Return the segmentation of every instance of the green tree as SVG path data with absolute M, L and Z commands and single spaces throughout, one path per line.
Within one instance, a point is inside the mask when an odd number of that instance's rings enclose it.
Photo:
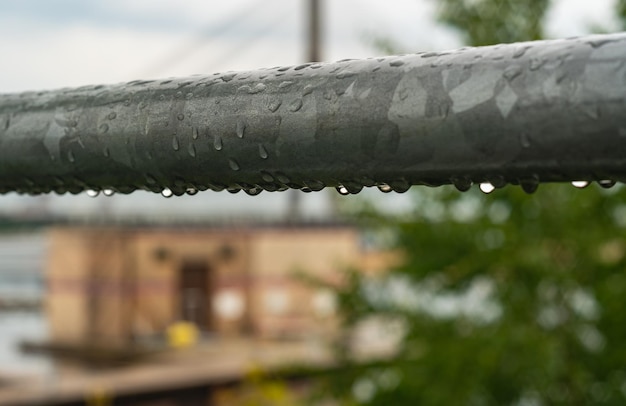
M 338 293 L 345 324 L 346 342 L 340 347 L 341 371 L 326 383 L 328 393 L 348 404 L 500 405 L 589 404 L 624 404 L 626 400 L 626 350 L 622 343 L 626 336 L 622 311 L 626 289 L 626 187 L 603 181 L 581 190 L 569 185 L 544 185 L 531 197 L 512 185 L 486 195 L 475 189 L 463 194 L 450 187 L 412 189 L 415 205 L 412 215 L 394 218 L 370 212 L 366 224 L 389 231 L 395 236 L 395 246 L 404 253 L 403 265 L 375 281 L 350 272 L 348 282 Z M 471 45 L 539 39 L 543 15 L 548 5 L 545 0 L 480 0 L 466 1 L 441 0 L 439 18 L 462 31 Z M 388 320 L 388 329 L 401 338 L 393 358 L 363 363 L 351 355 L 352 334 L 369 319 Z

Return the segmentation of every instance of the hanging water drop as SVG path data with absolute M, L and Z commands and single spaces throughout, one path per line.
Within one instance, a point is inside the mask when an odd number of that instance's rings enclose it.
M 378 184 L 377 186 L 380 191 L 384 193 L 388 193 L 392 192 L 392 187 L 385 183 L 380 183 L 382 184 Z
M 533 179 L 531 180 L 524 180 L 520 181 L 520 185 L 523 191 L 528 194 L 532 194 L 535 193 L 538 188 L 539 184 L 538 180 Z
M 395 180 L 389 183 L 389 184 L 394 192 L 398 193 L 404 193 L 409 190 L 411 186 L 410 183 L 403 179 L 398 179 L 400 180 Z
M 218 135 L 216 135 L 214 139 L 214 148 L 215 150 L 220 151 L 222 150 L 223 146 L 222 138 Z
M 196 195 L 198 193 L 198 189 L 194 188 L 187 188 L 186 190 L 186 194 L 189 195 Z
M 598 183 L 601 187 L 608 189 L 613 187 L 616 183 L 616 181 L 612 180 L 599 180 Z
M 588 186 L 590 182 L 588 181 L 580 180 L 578 181 L 572 181 L 571 184 L 575 187 L 580 189 L 584 188 Z
M 179 141 L 176 135 L 174 135 L 172 139 L 172 148 L 176 151 L 178 151 L 180 147 Z
M 198 139 L 199 135 L 199 129 L 196 127 L 195 126 L 192 130 L 192 137 L 194 140 Z
M 264 144 L 259 144 L 259 156 L 263 159 L 267 159 L 268 157 L 268 153 L 266 149 L 263 145 Z
M 492 184 L 488 182 L 483 182 L 485 183 L 481 183 L 479 186 L 480 189 L 483 193 L 488 194 L 494 191 L 495 189 L 495 188 Z
M 105 189 L 101 192 L 106 196 L 110 196 L 109 197 L 114 195 L 114 190 L 110 189 Z
M 86 191 L 86 195 L 92 198 L 93 198 L 97 197 L 100 193 L 100 191 L 98 190 L 93 190 L 91 189 Z
M 161 195 L 166 198 L 170 198 L 173 194 L 172 190 L 168 188 L 164 188 L 161 192 Z
M 342 185 L 338 185 L 335 189 L 336 189 L 338 193 L 345 196 L 345 195 L 349 195 L 350 193 L 346 187 Z
M 465 192 L 471 189 L 472 183 L 471 179 L 465 178 L 455 178 L 451 180 L 453 184 L 456 189 L 461 192 Z
M 196 156 L 196 149 L 194 145 L 195 144 L 190 143 L 188 146 L 188 152 L 190 156 L 195 158 Z
M 259 187 L 254 187 L 250 188 L 245 188 L 244 191 L 247 194 L 251 196 L 255 196 L 259 194 L 263 191 L 263 189 Z

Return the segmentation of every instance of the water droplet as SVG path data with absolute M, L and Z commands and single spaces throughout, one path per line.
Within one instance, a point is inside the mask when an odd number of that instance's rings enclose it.
M 268 157 L 268 153 L 266 149 L 263 145 L 264 144 L 259 144 L 259 156 L 263 159 L 267 159 Z
M 108 132 L 109 128 L 108 124 L 104 123 L 99 126 L 99 132 L 103 134 Z
M 352 77 L 356 75 L 356 72 L 355 72 L 347 70 L 342 72 L 336 75 L 337 79 L 343 79 Z
M 161 101 L 164 101 L 166 98 L 167 97 L 163 94 L 162 93 L 159 97 L 160 102 Z
M 266 85 L 262 83 L 257 83 L 255 86 L 250 89 L 248 93 L 253 94 L 261 93 L 262 92 L 266 90 Z
M 291 86 L 294 82 L 292 81 L 284 81 L 280 83 L 278 87 L 280 88 L 278 89 L 283 89 Z
M 187 188 L 186 190 L 186 194 L 189 195 L 196 195 L 198 193 L 198 189 L 194 188 Z
M 109 120 L 114 120 L 117 116 L 118 115 L 114 112 L 110 112 L 107 117 L 108 117 Z
M 344 195 L 349 195 L 350 193 L 346 187 L 342 185 L 339 185 L 336 187 L 335 188 L 339 194 Z
M 193 98 L 193 93 L 190 92 L 186 94 L 185 97 L 187 100 L 191 100 L 189 99 Z
M 404 61 L 398 59 L 390 62 L 389 65 L 392 67 L 399 67 L 403 65 L 404 65 Z
M 582 108 L 584 113 L 590 118 L 596 120 L 600 117 L 599 107 L 596 105 L 592 105 L 588 106 L 583 104 Z
M 488 182 L 483 182 L 485 183 L 481 183 L 479 186 L 480 189 L 483 193 L 488 194 L 494 191 L 495 189 L 495 188 L 492 184 Z
M 196 149 L 194 145 L 195 144 L 190 143 L 188 146 L 188 152 L 191 157 L 196 157 Z
M 350 194 L 358 194 L 363 189 L 363 185 L 360 184 L 356 182 L 343 182 L 343 187 L 347 189 Z
M 471 189 L 472 184 L 473 184 L 471 180 L 468 178 L 463 177 L 461 178 L 456 178 L 452 179 L 452 182 L 455 188 L 461 192 L 465 192 Z
M 75 157 L 72 150 L 69 150 L 67 154 L 67 159 L 68 157 L 69 162 L 75 162 Z
M 530 47 L 518 47 L 513 54 L 513 58 L 519 58 L 523 56 L 529 48 Z
M 539 180 L 535 178 L 533 179 L 525 179 L 520 181 L 520 185 L 523 191 L 528 194 L 533 194 L 538 188 L 539 184 Z
M 284 174 L 280 173 L 278 174 L 277 174 L 276 178 L 279 182 L 283 184 L 287 184 L 290 183 L 290 179 Z
M 577 181 L 572 181 L 571 183 L 574 187 L 582 189 L 588 186 L 590 182 L 588 181 L 581 180 Z
M 236 134 L 238 138 L 243 138 L 245 133 L 246 127 L 246 122 L 242 119 L 241 119 L 237 121 L 236 128 Z
M 261 176 L 264 181 L 267 182 L 273 182 L 274 180 L 274 178 L 270 173 L 266 172 L 261 172 Z
M 522 68 L 518 65 L 510 65 L 504 70 L 503 75 L 506 80 L 511 81 L 514 79 L 522 73 Z
M 101 192 L 106 196 L 113 196 L 115 193 L 115 191 L 111 189 L 105 189 Z
M 268 108 L 271 112 L 275 112 L 278 110 L 282 103 L 282 101 L 278 100 L 277 100 L 269 103 Z
M 296 112 L 300 110 L 302 108 L 303 104 L 301 99 L 296 99 L 290 104 L 289 109 L 292 112 Z
M 214 139 L 214 149 L 218 151 L 220 151 L 223 149 L 223 145 L 222 138 L 218 135 L 216 135 Z
M 194 140 L 198 139 L 199 135 L 199 129 L 196 127 L 195 126 L 192 130 L 192 137 Z
M 302 95 L 305 96 L 311 94 L 313 92 L 314 88 L 312 85 L 306 85 L 303 90 L 303 91 Z
M 234 194 L 239 193 L 241 190 L 241 188 L 237 187 L 229 187 L 226 189 L 229 193 Z
M 314 180 L 310 180 L 305 182 L 306 186 L 313 191 L 319 191 L 323 189 L 324 189 L 325 185 L 323 182 Z
M 87 190 L 86 193 L 86 195 L 92 198 L 93 198 L 97 197 L 100 193 L 100 191 L 98 190 Z
M 168 188 L 164 188 L 161 192 L 161 195 L 166 198 L 169 198 L 174 195 L 173 194 L 172 190 Z
M 529 63 L 529 66 L 530 70 L 536 70 L 540 68 L 545 62 L 545 60 L 538 58 L 532 58 Z
M 131 99 L 126 99 L 123 103 L 123 105 L 127 107 L 131 105 Z
M 606 44 L 614 41 L 614 39 L 600 39 L 598 40 L 590 40 L 589 43 L 592 47 L 593 48 L 599 48 Z
M 520 143 L 523 148 L 528 148 L 531 146 L 531 142 L 530 138 L 528 134 L 524 132 L 523 131 L 520 135 Z
M 184 114 L 181 113 L 177 115 L 177 119 L 180 121 L 184 120 L 185 117 Z
M 397 193 L 404 193 L 409 190 L 411 185 L 406 180 L 400 179 L 399 180 L 395 180 L 389 183 L 389 185 L 392 189 L 394 191 Z
M 106 157 L 109 157 L 110 155 L 110 151 L 108 147 L 104 147 L 103 151 L 103 155 Z
M 236 171 L 240 170 L 240 167 L 238 163 L 233 159 L 229 159 L 228 164 L 229 162 L 229 166 L 232 170 Z
M 175 134 L 172 139 L 172 148 L 176 151 L 178 151 L 180 147 L 179 141 L 177 136 Z
M 255 196 L 259 194 L 263 191 L 263 189 L 259 187 L 254 187 L 250 188 L 245 188 L 244 191 L 247 194 L 251 196 Z
M 608 189 L 613 187 L 616 183 L 616 181 L 612 180 L 599 180 L 598 183 L 601 187 Z
M 496 188 L 501 188 L 505 187 L 507 183 L 503 176 L 497 175 L 495 176 L 490 177 L 489 182 L 492 185 Z

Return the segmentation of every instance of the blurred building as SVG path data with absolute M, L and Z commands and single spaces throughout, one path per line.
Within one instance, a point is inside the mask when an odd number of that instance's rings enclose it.
M 360 234 L 353 226 L 310 226 L 250 227 L 240 228 L 114 227 L 98 228 L 88 227 L 56 228 L 51 230 L 47 280 L 46 309 L 53 341 L 71 343 L 98 341 L 113 345 L 160 336 L 174 322 L 182 320 L 193 322 L 205 335 L 232 336 L 249 336 L 263 338 L 293 338 L 332 334 L 335 323 L 335 298 L 330 290 L 311 286 L 295 274 L 308 275 L 332 283 L 341 283 L 342 270 L 350 266 L 368 270 L 384 267 L 385 259 L 380 253 L 361 250 Z

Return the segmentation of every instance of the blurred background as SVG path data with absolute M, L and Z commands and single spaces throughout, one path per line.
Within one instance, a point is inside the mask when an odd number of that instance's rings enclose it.
M 146 192 L 92 198 L 85 195 L 22 196 L 11 193 L 0 197 L 0 404 L 245 404 L 623 404 L 626 400 L 625 321 L 621 311 L 626 288 L 625 189 L 608 181 L 602 185 L 542 185 L 532 197 L 510 186 L 486 195 L 475 189 L 463 194 L 451 188 L 413 188 L 406 194 L 386 194 L 365 190 L 358 196 L 343 197 L 335 193 L 263 193 L 259 196 L 210 192 L 168 199 Z M 229 2 L 117 0 L 82 2 L 77 0 L 0 2 L 0 51 L 3 58 L 0 93 L 47 89 L 295 64 L 312 59 L 326 61 L 422 51 L 618 31 L 623 28 L 626 3 L 620 0 L 396 0 L 382 3 L 372 0 L 233 0 Z

